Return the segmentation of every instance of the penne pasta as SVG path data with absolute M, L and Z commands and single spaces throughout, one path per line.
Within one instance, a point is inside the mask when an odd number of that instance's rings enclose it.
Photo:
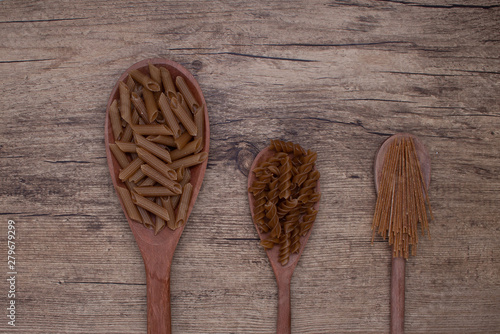
M 170 164 L 168 166 L 173 169 L 176 169 L 180 167 L 185 167 L 185 168 L 193 166 L 199 164 L 203 162 L 207 159 L 209 153 L 203 152 L 187 156 L 178 160 L 174 161 Z
M 190 109 L 185 100 L 183 96 L 179 91 L 176 95 L 178 103 L 182 106 L 182 108 L 188 112 L 190 111 Z
M 176 218 L 175 226 L 176 228 L 180 227 L 184 225 L 187 219 L 187 213 L 189 205 L 191 198 L 192 191 L 193 189 L 191 183 L 187 183 L 183 188 L 183 191 L 181 196 L 177 213 Z
M 128 179 L 140 168 L 143 163 L 142 159 L 136 158 L 126 167 L 120 171 L 119 176 L 120 180 L 124 181 Z
M 181 149 L 193 138 L 188 132 L 184 132 L 181 136 L 175 139 L 176 148 Z
M 178 122 L 170 107 L 168 100 L 165 94 L 161 93 L 160 97 L 158 101 L 158 104 L 165 120 L 168 126 L 169 126 L 173 133 L 174 138 L 176 138 L 180 136 L 181 132 Z
M 136 125 L 132 125 L 132 129 L 136 134 L 141 135 L 155 135 L 170 136 L 173 134 L 171 130 L 167 127 L 165 125 L 159 124 L 145 124 L 141 125 L 140 124 Z
M 130 192 L 126 189 L 121 187 L 116 187 L 116 189 L 121 199 L 128 216 L 133 220 L 137 221 L 141 223 L 143 222 L 141 218 L 141 216 L 133 202 L 131 198 Z
M 150 77 L 157 83 L 160 85 L 160 91 L 161 89 L 161 83 L 162 85 L 161 74 L 160 69 L 154 65 L 150 63 L 148 65 Z
M 177 173 L 154 155 L 144 149 L 139 147 L 136 151 L 140 159 L 141 159 L 146 163 L 155 169 L 166 177 L 172 180 L 176 180 L 177 176 Z
M 127 86 L 128 87 L 130 92 L 133 92 L 135 88 L 135 83 L 133 79 L 130 75 L 129 73 L 127 76 L 127 78 L 125 82 Z
M 198 153 L 202 149 L 204 145 L 203 141 L 205 128 L 205 115 L 204 111 L 205 105 L 204 103 L 203 105 L 199 107 L 195 107 L 194 117 L 194 121 L 197 128 L 197 134 L 198 135 L 194 136 L 194 139 L 202 138 L 202 142 L 199 149 L 196 153 Z
M 170 154 L 172 161 L 175 161 L 181 158 L 185 157 L 198 151 L 201 150 L 202 139 L 198 137 L 198 139 L 191 141 L 185 145 L 182 149 L 177 149 L 170 152 Z
M 184 172 L 184 174 L 182 180 L 179 180 L 179 183 L 181 186 L 182 189 L 186 184 L 190 182 L 191 178 L 191 176 L 190 169 L 186 168 Z M 171 199 L 172 204 L 173 208 L 176 208 L 180 198 L 180 195 L 176 195 L 178 196 L 172 196 Z
M 176 218 L 174 210 L 171 201 L 171 197 L 165 198 L 162 197 L 161 199 L 162 205 L 167 211 L 169 213 L 170 219 L 166 222 L 168 227 L 172 230 L 175 230 L 175 224 Z
M 168 146 L 175 147 L 176 145 L 174 138 L 171 136 L 151 135 L 146 138 L 146 139 L 152 142 L 165 145 Z
M 152 92 L 146 89 L 147 90 L 143 90 L 143 96 L 146 108 L 148 120 L 149 121 L 145 123 L 150 123 L 154 121 L 157 118 L 158 114 L 158 110 L 154 96 Z
M 156 184 L 156 181 L 148 177 L 142 181 L 142 182 L 138 185 L 142 187 L 153 186 Z
M 142 219 L 142 222 L 145 227 L 149 227 L 154 225 L 150 215 L 146 210 L 139 206 L 136 206 L 139 213 Z
M 182 189 L 179 183 L 170 179 L 169 179 L 156 170 L 152 167 L 146 164 L 145 164 L 140 167 L 144 174 L 145 174 L 157 182 L 171 190 L 173 192 L 181 195 Z
M 130 93 L 129 89 L 125 83 L 121 82 L 119 84 L 120 106 L 120 110 L 121 116 L 126 122 L 130 124 L 131 122 L 131 108 Z
M 155 235 L 156 235 L 164 228 L 166 223 L 164 219 L 162 217 L 158 216 L 156 216 L 155 221 Z M 163 207 L 162 201 L 160 197 L 157 197 L 156 200 L 155 199 L 157 205 Z M 167 212 L 171 220 L 170 211 L 169 213 L 167 209 Z
M 176 92 L 175 85 L 172 79 L 170 72 L 164 67 L 160 67 L 160 72 L 164 89 L 168 98 L 171 99 L 171 98 L 176 96 Z
M 197 129 L 195 124 L 192 118 L 191 117 L 191 113 L 185 110 L 179 102 L 177 98 L 175 97 L 171 99 L 171 108 L 174 113 L 183 125 L 190 135 L 195 136 L 197 135 Z
M 176 170 L 177 178 L 176 180 L 179 181 L 183 179 L 185 174 L 186 168 L 182 167 L 181 167 Z
M 110 106 L 109 112 L 110 120 L 112 128 L 114 139 L 116 140 L 120 139 L 121 136 L 123 132 L 123 130 L 120 117 L 120 113 L 119 113 L 117 100 L 114 100 Z
M 122 152 L 131 153 L 136 153 L 136 144 L 129 142 L 125 142 L 117 140 L 116 139 L 115 143 L 120 149 Z
M 144 102 L 140 96 L 135 92 L 134 91 L 131 95 L 131 100 L 138 114 L 146 124 L 150 123 L 148 114 L 145 103 Z
M 156 156 L 157 157 L 168 163 L 171 163 L 172 161 L 170 156 L 169 151 L 159 146 L 155 143 L 149 141 L 145 138 L 139 134 L 135 134 L 134 139 L 137 145 L 145 149 Z
M 177 87 L 182 94 L 186 103 L 193 114 L 195 113 L 195 109 L 199 107 L 200 106 L 199 104 L 194 97 L 185 80 L 182 76 L 177 76 L 175 82 Z
M 164 207 L 159 205 L 152 201 L 140 195 L 133 193 L 131 195 L 132 200 L 137 206 L 141 207 L 147 211 L 152 213 L 160 217 L 165 220 L 169 220 L 170 218 L 168 214 L 168 212 Z
M 109 146 L 110 150 L 117 161 L 121 168 L 124 168 L 128 166 L 130 162 L 129 161 L 126 156 L 124 152 L 120 150 L 120 148 L 115 144 L 109 144 Z
M 139 169 L 127 180 L 129 181 L 135 184 L 136 184 L 141 181 L 141 180 L 145 178 L 145 174 L 143 173 L 141 169 Z
M 178 195 L 178 194 L 167 188 L 163 186 L 141 186 L 134 187 L 134 191 L 138 194 L 142 196 L 149 197 L 157 197 L 174 196 Z
M 145 88 L 153 92 L 160 91 L 160 87 L 158 83 L 157 83 L 147 75 L 143 73 L 138 70 L 131 70 L 129 74 L 135 81 L 139 83 Z

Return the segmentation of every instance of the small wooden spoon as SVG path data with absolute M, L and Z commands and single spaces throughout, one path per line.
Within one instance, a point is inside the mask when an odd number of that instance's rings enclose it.
M 390 332 L 393 334 L 402 334 L 404 330 L 405 288 L 405 259 L 402 257 L 393 257 L 391 271 L 391 313 Z M 378 194 L 379 183 L 382 176 L 382 170 L 385 157 L 388 149 L 393 141 L 398 138 L 412 138 L 414 143 L 423 177 L 427 188 L 429 188 L 430 180 L 430 157 L 428 152 L 420 140 L 416 136 L 406 133 L 398 133 L 387 139 L 380 147 L 376 156 L 375 163 L 375 183 Z
M 173 231 L 166 227 L 155 236 L 153 229 L 147 229 L 143 225 L 131 220 L 126 211 L 120 197 L 118 196 L 124 212 L 142 255 L 145 266 L 147 285 L 147 323 L 148 333 L 171 333 L 170 286 L 170 269 L 175 249 L 183 231 L 185 225 Z M 209 120 L 205 100 L 197 81 L 189 71 L 179 64 L 166 59 L 147 59 L 134 64 L 121 76 L 113 89 L 107 104 L 105 126 L 105 142 L 108 165 L 114 187 L 126 187 L 119 178 L 120 167 L 109 148 L 109 143 L 115 143 L 109 117 L 109 108 L 114 99 L 119 99 L 118 83 L 127 79 L 128 72 L 137 69 L 148 74 L 148 63 L 167 68 L 174 79 L 179 75 L 185 78 L 187 84 L 197 101 L 204 105 L 205 123 L 203 152 L 209 152 Z M 201 187 L 207 165 L 208 159 L 201 164 L 191 168 L 191 183 L 194 187 L 186 219 L 189 217 Z
M 303 251 L 311 233 L 312 227 L 306 234 L 300 238 L 300 248 L 298 253 L 291 254 L 288 262 L 284 267 L 279 261 L 279 247 L 276 246 L 266 252 L 276 277 L 278 288 L 278 307 L 277 334 L 287 334 L 291 333 L 291 312 L 290 293 L 291 279 L 295 268 Z M 248 187 L 250 187 L 256 179 L 255 175 L 252 171 L 261 163 L 275 154 L 275 151 L 265 148 L 256 156 L 252 164 L 248 177 Z M 255 200 L 252 193 L 248 192 L 250 210 L 253 218 L 254 214 Z M 259 227 L 254 223 L 261 240 L 264 240 L 268 234 L 261 232 Z M 319 206 L 319 201 L 314 205 L 314 209 L 318 210 Z M 316 192 L 320 191 L 319 179 L 316 188 Z

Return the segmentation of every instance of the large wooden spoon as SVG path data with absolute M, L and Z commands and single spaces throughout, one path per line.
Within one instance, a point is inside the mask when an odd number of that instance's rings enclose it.
M 147 323 L 148 333 L 171 333 L 170 286 L 170 269 L 175 249 L 183 231 L 185 225 L 173 231 L 166 227 L 159 234 L 155 235 L 153 230 L 131 220 L 126 211 L 123 203 L 118 195 L 124 212 L 144 260 L 147 283 Z M 113 89 L 107 104 L 105 127 L 105 140 L 107 159 L 110 172 L 114 187 L 125 187 L 119 178 L 120 167 L 109 148 L 109 143 L 115 143 L 109 118 L 109 108 L 114 99 L 119 99 L 118 83 L 126 80 L 128 71 L 137 69 L 148 74 L 148 63 L 166 67 L 174 78 L 180 75 L 185 79 L 187 84 L 197 101 L 203 104 L 205 116 L 204 143 L 203 152 L 209 152 L 209 123 L 208 114 L 204 97 L 198 83 L 190 72 L 178 63 L 165 59 L 147 59 L 133 65 L 125 72 L 121 76 Z M 194 187 L 186 219 L 189 217 L 201 187 L 207 165 L 207 159 L 201 164 L 191 168 L 191 183 Z
M 391 311 L 390 332 L 393 334 L 402 334 L 404 330 L 405 291 L 405 259 L 402 257 L 393 257 L 391 271 Z M 412 138 L 414 143 L 423 177 L 427 188 L 429 187 L 430 181 L 430 157 L 428 152 L 420 140 L 416 137 L 407 133 L 398 133 L 387 139 L 380 147 L 376 156 L 375 163 L 375 182 L 377 193 L 379 188 L 379 183 L 382 177 L 382 169 L 387 151 L 393 141 L 398 138 Z
M 278 307 L 277 330 L 277 334 L 287 334 L 291 333 L 291 312 L 290 293 L 291 279 L 295 268 L 308 240 L 312 230 L 312 227 L 306 234 L 300 238 L 300 248 L 298 252 L 290 255 L 289 261 L 284 267 L 279 261 L 279 247 L 276 246 L 266 252 L 273 270 L 276 277 L 278 288 Z M 275 151 L 265 147 L 255 158 L 248 175 L 248 188 L 252 185 L 256 178 L 252 171 L 261 163 L 275 154 Z M 252 216 L 254 216 L 255 200 L 252 193 L 248 192 L 249 203 Z M 258 226 L 254 224 L 261 240 L 265 240 L 268 233 L 263 233 Z M 316 188 L 316 192 L 320 192 L 319 179 Z M 313 208 L 317 210 L 319 206 L 318 201 Z

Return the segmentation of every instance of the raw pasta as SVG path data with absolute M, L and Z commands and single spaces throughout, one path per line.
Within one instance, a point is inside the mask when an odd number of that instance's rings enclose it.
M 260 243 L 266 250 L 272 249 L 276 244 L 278 248 L 278 260 L 283 266 L 289 263 L 291 254 L 298 253 L 300 249 L 300 238 L 309 232 L 318 212 L 314 207 L 321 197 L 316 189 L 320 174 L 315 168 L 317 153 L 310 151 L 305 151 L 300 145 L 279 140 L 271 140 L 270 149 L 276 151 L 275 155 L 263 162 L 251 171 L 257 176 L 255 180 L 248 190 L 254 197 L 253 219 L 255 224 L 265 236 Z
M 185 225 L 193 191 L 190 168 L 207 160 L 208 152 L 202 152 L 203 144 L 205 105 L 196 100 L 182 76 L 174 76 L 164 67 L 158 67 L 150 63 L 147 67 L 149 73 L 143 69 L 130 71 L 128 76 L 118 84 L 119 97 L 111 103 L 108 113 L 113 137 L 110 141 L 109 146 L 111 152 L 121 169 L 118 176 L 123 183 L 117 186 L 117 190 L 128 216 L 133 220 L 153 230 L 154 234 L 160 233 L 166 226 L 172 230 Z

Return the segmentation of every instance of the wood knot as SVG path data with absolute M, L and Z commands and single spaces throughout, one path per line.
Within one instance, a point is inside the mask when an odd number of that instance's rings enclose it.
M 255 157 L 258 153 L 258 149 L 250 143 L 246 142 L 241 142 L 237 144 L 237 150 L 236 161 L 238 168 L 243 175 L 248 176 L 251 166 Z

